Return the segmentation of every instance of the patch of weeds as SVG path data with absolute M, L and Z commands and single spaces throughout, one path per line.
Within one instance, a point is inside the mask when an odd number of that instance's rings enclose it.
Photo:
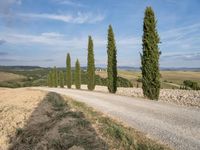
M 71 131 L 72 127 L 71 125 L 65 125 L 64 127 L 60 127 L 59 129 L 59 133 L 69 133 Z
M 84 128 L 88 127 L 90 123 L 88 120 L 82 119 L 78 119 L 76 123 L 77 126 L 80 126 Z
M 48 147 L 58 150 L 65 150 L 66 149 L 64 145 L 63 144 L 63 140 L 62 142 L 59 138 L 59 140 L 53 139 L 54 140 L 50 141 L 49 145 L 51 145 Z
M 139 150 L 167 150 L 171 149 L 164 145 L 158 143 L 148 138 L 143 134 L 138 131 L 134 130 L 133 128 L 125 127 L 123 124 L 108 117 L 104 117 L 102 113 L 95 111 L 90 107 L 86 106 L 84 103 L 78 102 L 74 100 L 69 100 L 69 104 L 73 109 L 74 107 L 78 110 L 79 110 L 84 113 L 84 114 L 89 121 L 95 124 L 98 130 L 98 133 L 102 136 L 104 140 L 108 141 L 108 146 L 109 144 L 110 149 L 117 149 L 132 150 L 130 149 Z M 85 123 L 80 121 L 79 120 L 80 124 L 84 124 Z
M 16 131 L 16 136 L 18 136 L 22 134 L 23 133 L 23 129 L 21 128 L 17 128 Z
M 64 109 L 67 105 L 66 101 L 64 101 L 64 99 L 59 95 L 55 93 L 49 93 L 48 96 L 48 100 L 52 105 L 53 106 L 55 111 L 60 111 Z
M 121 146 L 126 149 L 130 149 L 131 147 L 136 149 L 137 146 L 136 141 L 136 140 L 132 138 L 130 134 L 126 130 L 123 126 L 118 124 L 114 122 L 109 118 L 105 117 L 101 117 L 100 119 L 99 117 L 99 121 L 101 124 L 101 129 L 104 134 L 110 137 L 116 141 L 118 141 L 119 145 L 123 145 Z
M 75 112 L 70 111 L 66 114 L 69 116 L 75 118 L 83 118 L 84 117 L 83 113 L 78 111 L 79 112 L 75 111 Z

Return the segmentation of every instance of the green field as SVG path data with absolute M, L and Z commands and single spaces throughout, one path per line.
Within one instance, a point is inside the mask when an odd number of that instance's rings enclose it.
M 184 80 L 189 80 L 197 82 L 199 85 L 200 83 L 200 72 L 190 71 L 161 71 L 161 87 L 164 88 L 180 88 L 180 87 L 183 83 Z M 125 71 L 119 70 L 118 73 L 118 75 L 129 80 L 133 83 L 134 86 L 137 86 L 137 83 L 140 88 L 141 86 L 141 82 L 137 82 L 139 81 L 137 80 L 141 78 L 141 72 L 139 71 Z M 100 75 L 102 77 L 107 77 L 107 75 L 106 71 L 96 71 L 96 74 Z

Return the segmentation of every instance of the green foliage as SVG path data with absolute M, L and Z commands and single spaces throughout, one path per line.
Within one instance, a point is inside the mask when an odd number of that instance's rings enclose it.
M 87 71 L 87 75 L 88 79 L 87 82 L 88 80 L 87 86 L 89 90 L 94 90 L 95 86 L 95 69 L 94 56 L 93 43 L 92 38 L 93 37 L 89 36 L 88 41 L 88 58 Z
M 159 64 L 159 60 L 160 54 L 158 46 L 158 44 L 160 41 L 159 36 L 157 32 L 156 25 L 156 21 L 154 13 L 151 7 L 147 7 L 145 13 L 143 28 L 143 45 L 142 43 L 143 49 L 143 54 L 141 54 L 141 60 L 142 68 L 141 66 L 142 74 L 142 87 L 144 96 L 145 96 L 152 100 L 156 100 L 159 98 L 160 88 L 160 81 Z
M 133 87 L 133 84 L 129 80 L 122 77 L 118 77 L 117 82 L 117 87 Z M 108 78 L 103 78 L 98 75 L 95 75 L 95 81 L 96 85 L 100 85 L 104 86 L 108 85 Z M 86 84 L 88 83 L 87 72 L 83 71 L 81 71 L 81 84 Z M 72 72 L 73 76 L 75 76 L 75 72 Z M 73 77 L 73 83 L 75 83 L 75 79 Z
M 120 77 L 118 77 L 117 80 L 117 87 L 133 87 L 133 84 L 128 80 L 124 78 Z
M 72 79 L 71 66 L 71 60 L 69 52 L 67 55 L 66 62 L 66 83 L 68 88 L 71 88 L 72 83 Z
M 107 48 L 108 62 L 107 66 L 108 80 L 108 86 L 107 84 L 109 92 L 114 93 L 117 91 L 117 57 L 116 59 L 117 52 L 115 42 L 113 30 L 111 26 L 112 25 L 109 25 L 108 34 L 108 43 Z
M 60 71 L 59 74 L 59 84 L 61 88 L 64 88 L 64 76 L 63 71 Z
M 58 72 L 56 67 L 55 67 L 51 70 L 50 70 L 47 76 L 47 85 L 50 87 L 57 87 L 58 86 L 59 78 Z
M 81 87 L 81 73 L 80 64 L 78 60 L 79 59 L 77 59 L 75 67 L 75 83 L 76 89 L 80 89 Z
M 200 90 L 200 87 L 197 82 L 189 80 L 185 80 L 184 82 L 183 80 L 183 83 L 185 87 L 185 89 L 191 88 L 193 90 Z
M 53 72 L 53 81 L 52 79 L 53 83 L 53 87 L 57 87 L 58 85 L 58 74 L 57 69 L 58 68 L 54 67 Z
M 54 71 L 50 70 L 47 78 L 47 84 L 49 87 L 53 87 L 53 72 Z

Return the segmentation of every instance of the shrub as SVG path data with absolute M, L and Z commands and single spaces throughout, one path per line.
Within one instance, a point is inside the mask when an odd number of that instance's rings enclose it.
M 186 81 L 183 81 L 184 86 L 187 88 L 189 87 L 190 88 L 193 90 L 200 90 L 200 87 L 197 82 L 189 80 L 184 80 Z

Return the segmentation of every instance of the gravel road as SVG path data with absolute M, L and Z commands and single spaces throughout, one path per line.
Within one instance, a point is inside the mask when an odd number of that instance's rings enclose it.
M 79 101 L 83 102 L 99 111 L 107 114 L 120 120 L 134 128 L 145 133 L 149 137 L 159 141 L 168 145 L 173 149 L 182 150 L 200 150 L 200 108 L 191 108 L 160 102 L 144 100 L 137 98 L 128 97 L 105 93 L 96 92 L 92 92 L 84 90 L 67 89 L 53 88 L 37 87 L 36 89 L 54 92 L 64 95 L 68 96 Z

